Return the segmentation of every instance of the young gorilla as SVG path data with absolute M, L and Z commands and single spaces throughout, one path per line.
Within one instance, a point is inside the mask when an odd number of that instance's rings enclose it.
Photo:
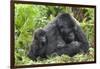
M 29 58 L 33 60 L 37 58 L 35 57 L 40 57 L 38 56 L 42 57 L 46 57 L 45 54 L 47 43 L 48 43 L 46 33 L 44 30 L 40 29 L 39 29 L 35 31 L 34 34 L 34 39 L 32 43 L 32 46 L 31 46 L 28 56 L 31 57 Z
M 38 44 L 39 48 L 43 48 L 42 47 L 47 45 L 47 38 L 46 33 L 43 29 L 39 29 L 35 32 L 34 39 L 38 41 Z

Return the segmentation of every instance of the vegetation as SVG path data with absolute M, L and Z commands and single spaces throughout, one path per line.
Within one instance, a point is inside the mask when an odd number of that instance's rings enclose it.
M 42 5 L 35 5 L 29 4 L 31 5 L 25 4 L 16 4 L 15 7 L 15 63 L 16 65 L 29 64 L 40 64 L 57 63 L 66 63 L 79 62 L 94 61 L 95 48 L 94 43 L 94 9 L 92 8 L 78 8 L 78 11 L 81 11 L 80 15 L 79 13 L 75 13 L 76 10 L 74 8 L 73 12 L 72 9 L 75 7 L 59 6 L 50 6 L 46 5 L 48 6 Z M 59 13 L 61 12 L 66 12 L 72 14 L 73 16 L 77 15 L 76 19 L 79 21 L 80 21 L 80 25 L 84 31 L 86 35 L 86 36 L 88 39 L 90 48 L 89 49 L 89 53 L 85 54 L 86 55 L 82 54 L 77 54 L 76 56 L 72 57 L 70 57 L 66 55 L 58 56 L 58 55 L 54 57 L 55 56 L 48 56 L 48 59 L 44 59 L 46 60 L 39 58 L 37 58 L 37 61 L 33 61 L 31 60 L 27 57 L 27 53 L 31 44 L 32 40 L 32 36 L 34 35 L 34 30 L 36 30 L 38 28 L 42 28 L 50 22 L 48 21 L 50 21 Z M 84 15 L 84 17 L 80 16 L 82 13 L 82 16 Z

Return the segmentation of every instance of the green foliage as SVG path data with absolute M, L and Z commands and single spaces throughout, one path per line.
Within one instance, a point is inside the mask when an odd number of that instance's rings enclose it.
M 90 53 L 84 55 L 82 54 L 78 54 L 73 57 L 70 57 L 64 54 L 60 56 L 58 55 L 54 56 L 50 55 L 52 56 L 48 56 L 48 59 L 45 59 L 37 58 L 37 61 L 31 61 L 27 64 L 46 64 L 59 63 L 72 63 L 77 62 L 75 63 L 80 62 L 94 61 L 93 57 L 94 59 L 94 50 L 95 49 L 91 48 L 89 49 Z
M 72 7 L 58 6 L 50 6 L 40 5 L 36 5 L 20 4 L 15 4 L 15 63 L 16 65 L 29 64 L 40 64 L 57 63 L 66 63 L 79 62 L 90 61 L 94 61 L 94 47 L 95 49 L 93 42 L 94 44 L 94 10 L 91 8 L 86 8 L 87 12 L 83 13 L 85 14 L 89 14 L 89 16 L 84 18 L 82 22 L 80 24 L 82 28 L 86 34 L 86 36 L 88 39 L 90 46 L 89 53 L 87 53 L 86 55 L 80 54 L 75 55 L 77 56 L 71 57 L 73 58 L 66 56 L 68 55 L 57 56 L 59 55 L 53 56 L 48 56 L 48 59 L 45 59 L 37 58 L 37 61 L 33 61 L 28 58 L 27 55 L 28 51 L 32 41 L 32 36 L 34 35 L 34 31 L 38 28 L 42 28 L 58 14 L 58 13 L 65 12 L 72 14 L 74 13 L 71 10 Z M 89 20 L 85 20 L 89 17 L 92 19 Z

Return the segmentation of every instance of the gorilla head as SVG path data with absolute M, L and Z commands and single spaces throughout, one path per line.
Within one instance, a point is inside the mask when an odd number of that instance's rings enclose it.
M 71 15 L 66 13 L 65 13 L 58 15 L 56 20 L 56 24 L 60 34 L 61 34 L 62 37 L 65 42 L 68 43 L 72 42 L 75 38 L 75 36 L 73 32 L 75 25 L 75 21 L 73 20 Z
M 37 30 L 33 33 L 35 33 L 34 36 L 34 40 L 37 40 L 40 48 L 43 46 L 45 46 L 47 42 L 47 38 L 46 33 L 44 30 L 40 29 Z
M 48 44 L 47 39 L 46 32 L 44 30 L 40 29 L 39 29 L 35 31 L 34 34 L 34 39 L 31 45 L 30 52 L 29 50 L 28 56 L 30 59 L 35 60 L 36 60 L 36 58 L 40 56 L 41 57 L 45 57 L 45 53 L 47 42 Z

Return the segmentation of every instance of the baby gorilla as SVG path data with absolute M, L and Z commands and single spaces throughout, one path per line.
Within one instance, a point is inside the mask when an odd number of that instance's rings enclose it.
M 45 52 L 48 40 L 47 42 L 47 38 L 46 33 L 44 30 L 40 29 L 39 29 L 35 31 L 34 34 L 34 40 L 33 41 L 29 52 L 28 55 L 30 59 L 34 60 L 38 57 L 40 56 L 41 57 L 46 57 Z

